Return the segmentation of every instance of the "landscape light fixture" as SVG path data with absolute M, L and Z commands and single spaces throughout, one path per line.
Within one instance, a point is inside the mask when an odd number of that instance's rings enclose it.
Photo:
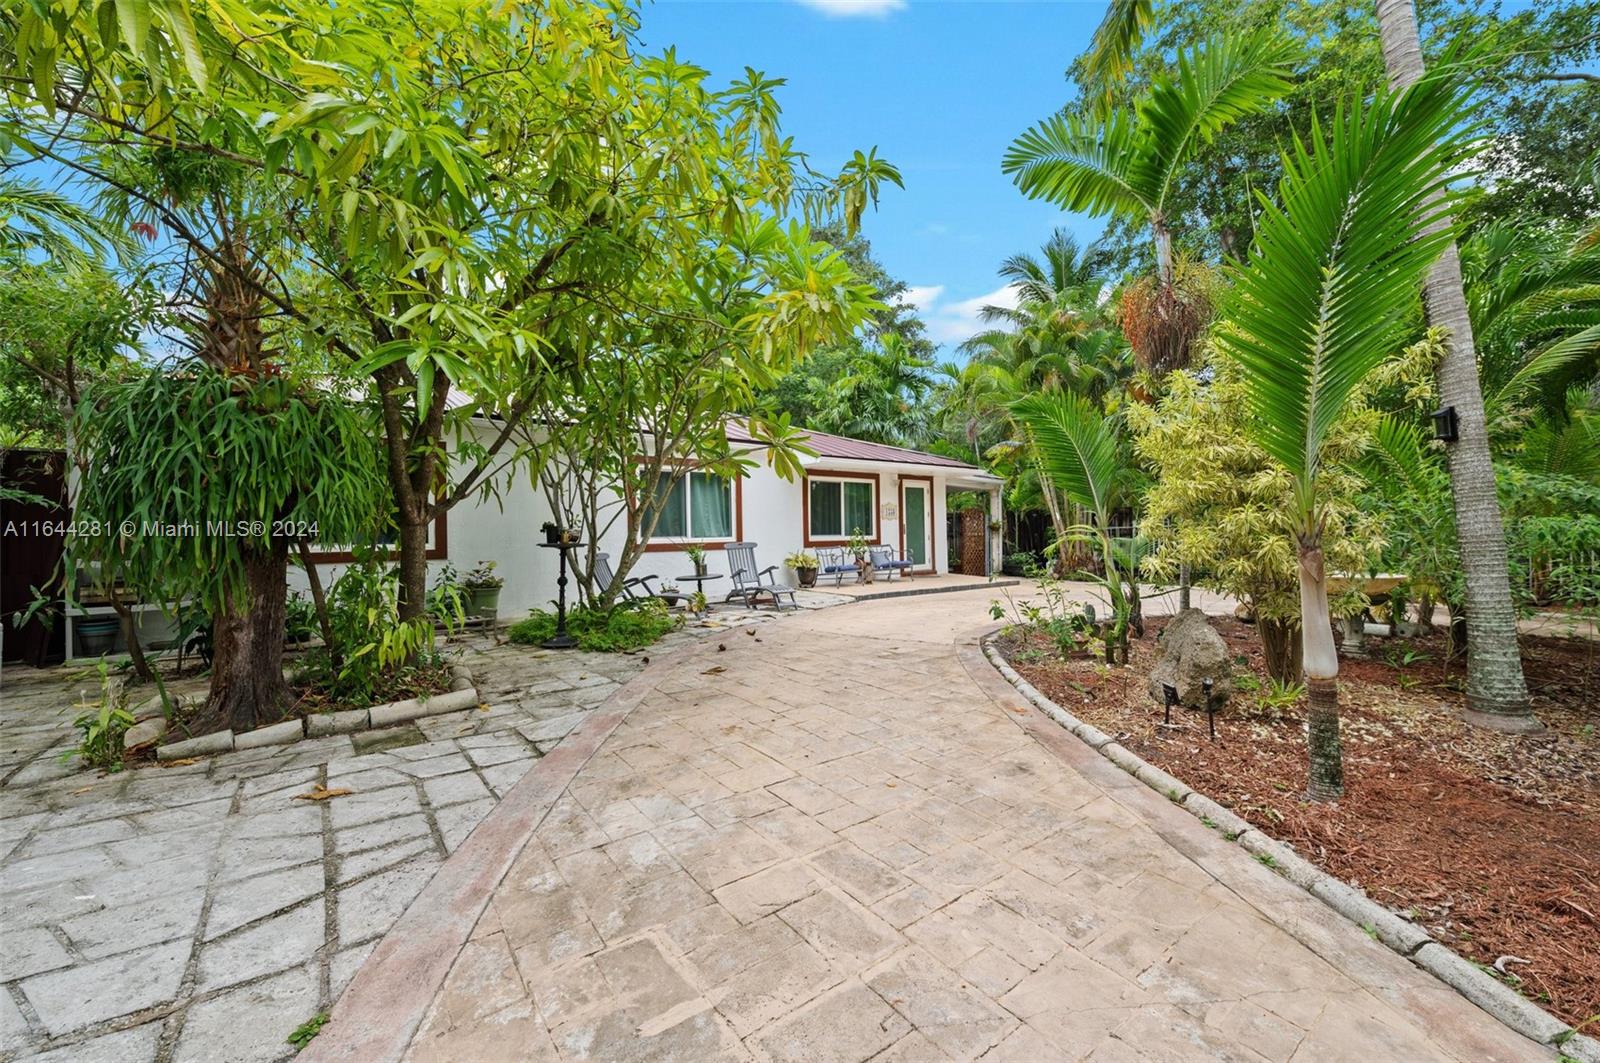
M 1205 701 L 1205 706 L 1208 718 L 1208 726 L 1211 740 L 1216 738 L 1215 726 L 1215 706 L 1213 694 L 1214 683 L 1212 677 L 1206 677 L 1203 681 L 1202 685 Z
M 1455 406 L 1445 406 L 1431 413 L 1435 439 L 1449 444 L 1458 440 L 1459 420 Z
M 1163 683 L 1162 687 L 1165 705 L 1165 718 L 1164 722 L 1169 725 L 1171 724 L 1171 715 L 1172 707 L 1178 702 L 1178 692 L 1175 686 L 1169 683 Z

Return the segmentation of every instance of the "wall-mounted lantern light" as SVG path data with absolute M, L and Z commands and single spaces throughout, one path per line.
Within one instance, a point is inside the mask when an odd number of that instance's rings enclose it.
M 1434 439 L 1448 443 L 1457 441 L 1459 424 L 1457 412 L 1454 406 L 1445 406 L 1433 412 L 1431 416 L 1434 430 Z

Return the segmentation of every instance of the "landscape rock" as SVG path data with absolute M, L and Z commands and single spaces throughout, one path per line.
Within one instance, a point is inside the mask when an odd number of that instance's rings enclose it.
M 1169 622 L 1158 638 L 1159 656 L 1150 673 L 1148 689 L 1151 697 L 1158 703 L 1164 703 L 1163 684 L 1176 686 L 1179 703 L 1187 707 L 1204 709 L 1205 705 L 1203 681 L 1210 677 L 1214 682 L 1213 695 L 1219 707 L 1227 701 L 1234 689 L 1231 655 L 1226 643 L 1201 610 L 1190 608 L 1179 613 Z

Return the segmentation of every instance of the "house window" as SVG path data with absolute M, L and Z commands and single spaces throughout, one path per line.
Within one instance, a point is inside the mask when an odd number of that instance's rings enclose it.
M 820 540 L 846 538 L 858 530 L 870 538 L 876 537 L 876 484 L 874 480 L 813 478 L 808 480 L 808 532 L 810 538 Z
M 691 472 L 674 480 L 670 474 L 662 474 L 658 481 L 657 496 L 660 500 L 660 516 L 651 541 L 674 540 L 731 540 L 734 536 L 733 491 L 730 481 L 709 473 Z

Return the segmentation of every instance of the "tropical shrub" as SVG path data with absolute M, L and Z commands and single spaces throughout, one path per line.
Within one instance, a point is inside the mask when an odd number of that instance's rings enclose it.
M 395 568 L 374 549 L 357 549 L 356 558 L 333 583 L 328 595 L 329 624 L 335 644 L 314 649 L 307 656 L 300 678 L 334 701 L 362 706 L 379 701 L 398 686 L 407 685 L 410 671 L 436 669 L 441 663 L 435 649 L 434 617 L 428 615 L 410 620 L 400 619 L 399 582 Z
M 64 760 L 76 755 L 89 767 L 114 772 L 121 768 L 124 751 L 124 736 L 136 721 L 126 706 L 126 691 L 110 679 L 104 659 L 98 665 L 100 693 L 97 703 L 82 705 L 85 711 L 73 721 L 80 735 L 77 745 L 63 755 Z
M 1297 550 L 1293 517 L 1295 484 L 1290 472 L 1246 433 L 1251 413 L 1242 369 L 1226 359 L 1213 357 L 1203 370 L 1169 373 L 1164 393 L 1156 405 L 1130 404 L 1126 409 L 1136 456 L 1151 469 L 1154 479 L 1145 492 L 1140 533 L 1151 549 L 1140 565 L 1141 574 L 1154 581 L 1173 581 L 1186 564 L 1195 583 L 1241 601 L 1255 618 L 1270 675 L 1285 683 L 1299 683 L 1302 665 Z M 1330 572 L 1337 574 L 1365 574 L 1384 545 L 1383 522 L 1363 501 L 1364 480 L 1349 467 L 1367 446 L 1375 416 L 1358 407 L 1339 421 L 1324 448 L 1325 469 L 1317 484 L 1318 504 L 1326 515 L 1324 550 Z M 1333 596 L 1334 613 L 1345 616 L 1366 604 L 1354 589 Z
M 567 631 L 577 639 L 579 648 L 593 652 L 626 652 L 650 646 L 678 625 L 679 620 L 669 614 L 664 603 L 654 598 L 620 604 L 610 609 L 580 608 L 567 613 Z M 539 645 L 554 635 L 558 621 L 554 614 L 536 611 L 508 629 L 507 636 L 512 643 Z

